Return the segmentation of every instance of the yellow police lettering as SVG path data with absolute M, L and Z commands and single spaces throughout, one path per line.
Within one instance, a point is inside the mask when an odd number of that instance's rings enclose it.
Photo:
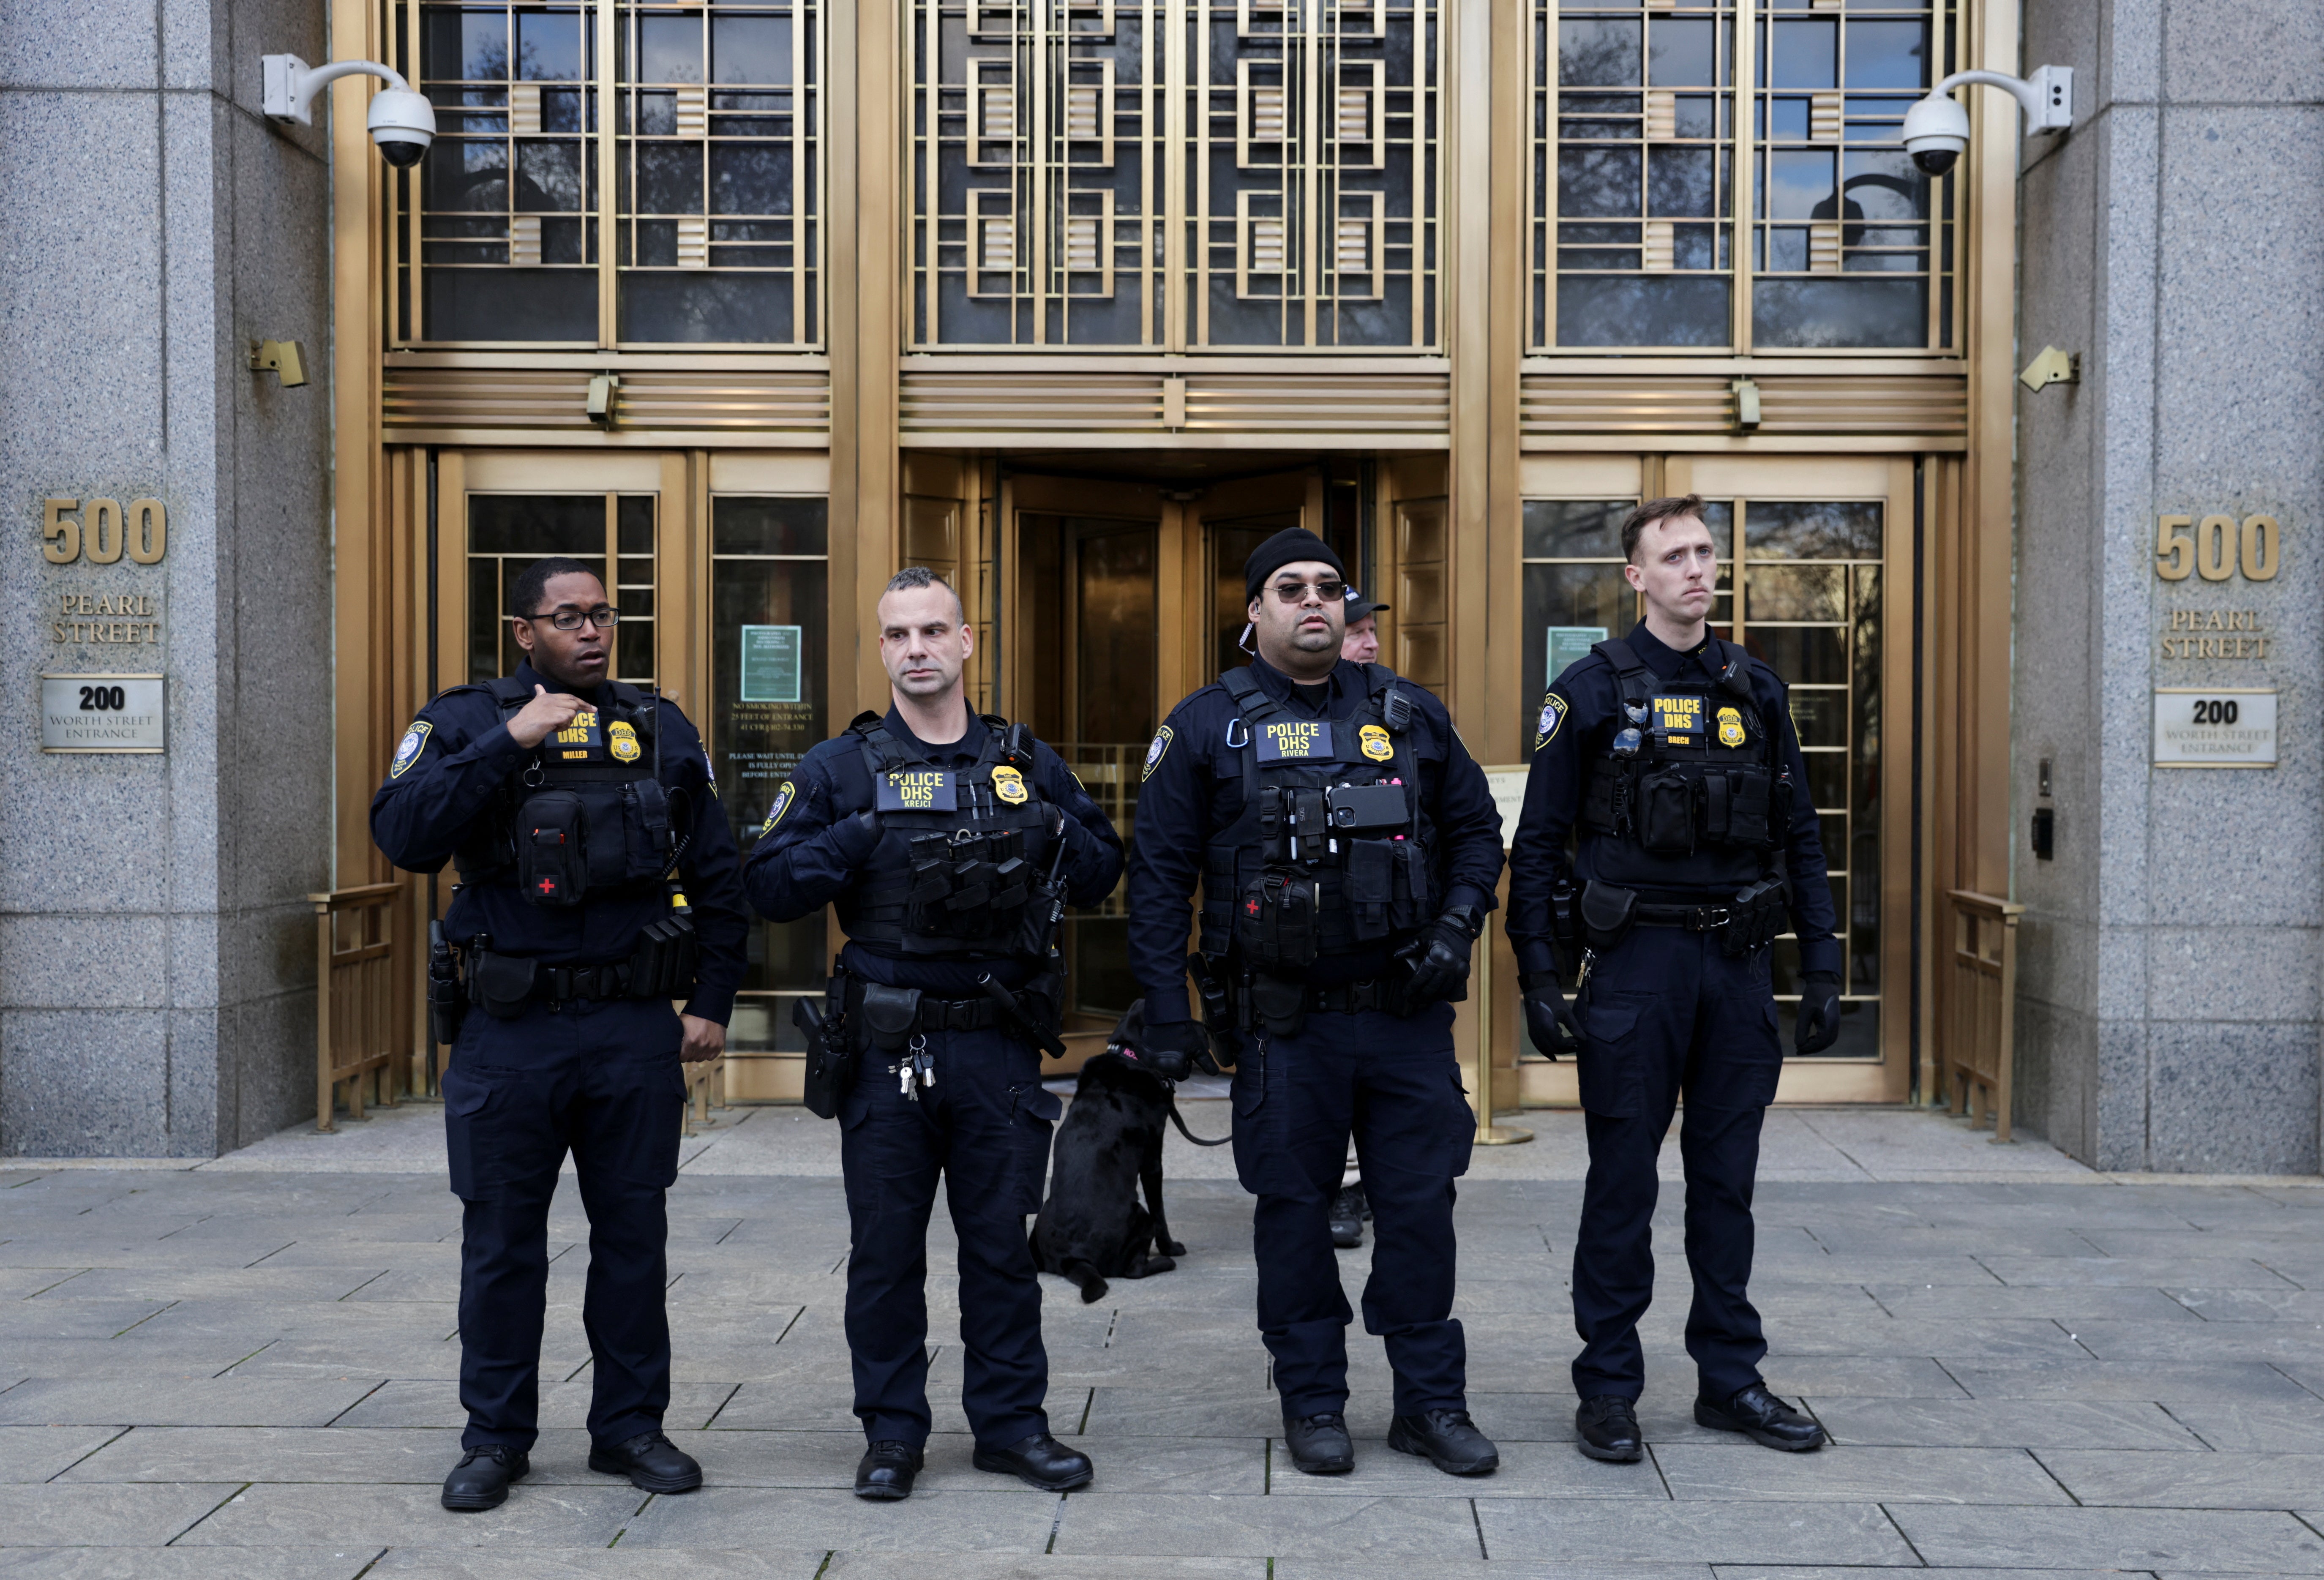
M 1268 723 L 1265 726 L 1278 754 L 1284 757 L 1304 757 L 1312 755 L 1323 732 L 1323 726 L 1318 723 L 1299 721 Z
M 901 772 L 890 775 L 890 781 L 906 808 L 934 808 L 937 791 L 944 783 L 941 772 Z

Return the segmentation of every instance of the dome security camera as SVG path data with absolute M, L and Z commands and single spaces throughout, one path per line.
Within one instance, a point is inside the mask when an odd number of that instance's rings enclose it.
M 1968 144 L 1971 126 L 1965 108 L 1953 98 L 1933 95 L 1914 104 L 1905 116 L 1902 130 L 1903 141 L 1915 165 L 1923 174 L 1933 178 L 1948 174 Z
M 424 97 L 408 88 L 387 88 L 372 97 L 367 115 L 367 128 L 385 162 L 397 168 L 408 168 L 418 162 L 431 144 L 436 130 L 432 106 Z
M 386 86 L 371 99 L 366 117 L 369 133 L 383 157 L 392 167 L 408 168 L 418 162 L 434 139 L 436 129 L 432 106 L 392 68 L 368 60 L 339 61 L 311 69 L 296 55 L 280 54 L 262 57 L 262 109 L 270 119 L 311 125 L 313 105 L 327 84 L 350 75 L 379 77 Z
M 1949 96 L 1955 88 L 1980 83 L 2010 92 L 2024 110 L 2027 133 L 2069 130 L 2071 125 L 2071 68 L 2043 66 L 2024 79 L 1989 70 L 1965 70 L 1945 78 L 1907 112 L 1901 129 L 1902 140 L 1916 168 L 1931 179 L 1947 175 L 1968 145 L 1971 126 L 1965 106 Z

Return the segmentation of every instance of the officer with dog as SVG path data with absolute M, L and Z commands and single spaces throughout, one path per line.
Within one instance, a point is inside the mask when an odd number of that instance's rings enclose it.
M 854 1482 L 858 1496 L 885 1501 L 909 1496 L 933 1423 L 927 1391 L 927 1230 L 941 1173 L 959 1243 L 963 1404 L 975 1439 L 973 1465 L 1056 1492 L 1090 1483 L 1091 1460 L 1049 1436 L 1038 1281 L 1023 1217 L 1038 1210 L 1058 1098 L 1042 1086 L 1042 1047 L 1056 1050 L 1062 983 L 1054 930 L 1063 906 L 1100 903 L 1121 874 L 1122 846 L 1110 822 L 1056 755 L 1021 725 L 968 708 L 963 678 L 975 639 L 954 592 L 924 568 L 894 576 L 877 607 L 879 652 L 891 683 L 891 708 L 858 716 L 843 735 L 811 750 L 779 792 L 744 870 L 750 901 L 770 919 L 790 921 L 833 903 L 847 939 L 820 1009 L 805 1015 L 820 1040 L 810 1051 L 809 1105 L 838 1119 L 852 1237 L 845 1312 L 858 1415 L 869 1441 Z
M 1644 503 L 1622 526 L 1628 584 L 1643 595 L 1646 617 L 1625 637 L 1601 642 L 1556 678 L 1542 704 L 1520 823 L 1512 848 L 1509 935 L 1519 963 L 1528 1030 L 1541 1049 L 1575 1055 L 1591 1158 L 1571 1283 L 1582 1351 L 1572 1364 L 1579 1448 L 1596 1460 L 1637 1461 L 1643 1449 L 1635 1408 L 1645 1377 L 1637 1326 L 1654 1290 L 1649 1228 L 1657 1197 L 1656 1158 L 1682 1092 L 1681 1150 L 1686 1183 L 1684 1246 L 1694 1289 L 1685 1339 L 1699 1372 L 1695 1420 L 1787 1452 L 1820 1448 L 1822 1428 L 1767 1391 L 1757 1368 L 1767 1348 L 1748 1291 L 1753 1249 L 1752 1198 L 1761 1124 L 1782 1069 L 1769 946 L 1787 923 L 1797 938 L 1801 976 L 1796 1051 L 1820 1054 L 1838 1039 L 1840 955 L 1817 818 L 1783 682 L 1769 666 L 1707 630 L 1720 558 L 1696 495 Z M 1572 962 L 1578 995 L 1569 1007 L 1558 975 L 1559 951 Z
M 444 1508 L 472 1511 L 498 1506 L 525 1474 L 536 1437 L 549 1206 L 568 1150 L 591 1233 L 583 1317 L 592 1352 L 589 1466 L 653 1492 L 682 1492 L 701 1485 L 701 1467 L 661 1432 L 670 1389 L 664 1193 L 675 1178 L 686 1089 L 680 1063 L 717 1057 L 743 972 L 746 922 L 736 853 L 696 731 L 669 699 L 608 679 L 616 613 L 591 564 L 550 557 L 523 569 L 509 593 L 513 640 L 527 656 L 512 677 L 450 688 L 427 705 L 403 737 L 370 810 L 374 838 L 397 867 L 430 873 L 455 861 L 459 877 L 429 967 L 431 1034 L 453 1048 L 442 1085 L 451 1186 L 464 1204 L 458 1319 L 464 1455 L 442 1487 Z
M 1373 1270 L 1362 1298 L 1366 1331 L 1381 1336 L 1396 1379 L 1390 1446 L 1459 1475 L 1495 1470 L 1499 1455 L 1467 1414 L 1464 1335 L 1451 1312 L 1454 1286 L 1453 1180 L 1467 1169 L 1474 1124 L 1454 1059 L 1452 1001 L 1464 997 L 1472 946 L 1494 901 L 1502 859 L 1499 820 L 1488 786 L 1439 700 L 1382 667 L 1343 661 L 1345 568 L 1323 540 L 1295 527 L 1264 541 L 1245 565 L 1247 610 L 1258 658 L 1181 701 L 1152 741 L 1146 758 L 1128 892 L 1131 968 L 1144 993 L 1145 1059 L 1162 1075 L 1182 1075 L 1212 1051 L 1234 1063 L 1234 1153 L 1242 1187 L 1253 1195 L 1259 1326 L 1271 1355 L 1293 1463 L 1306 1474 L 1343 1474 L 1354 1462 L 1346 1424 L 1348 1307 L 1328 1220 L 1352 1132 L 1375 1221 Z M 1186 956 L 1189 903 L 1200 884 L 1199 955 Z M 1189 968 L 1201 980 L 1205 1021 L 1192 1018 Z

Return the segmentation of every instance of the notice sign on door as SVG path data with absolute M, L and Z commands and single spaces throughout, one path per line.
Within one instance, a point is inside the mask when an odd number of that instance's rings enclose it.
M 801 699 L 803 627 L 799 625 L 742 625 L 740 701 L 796 703 Z
M 42 676 L 42 750 L 46 753 L 160 753 L 165 750 L 163 677 L 157 674 L 45 674 Z
M 1551 626 L 1547 628 L 1546 672 L 1548 682 L 1553 685 L 1566 667 L 1589 654 L 1595 643 L 1607 639 L 1608 632 L 1605 626 Z
M 2157 688 L 2154 693 L 2153 765 L 2159 768 L 2272 768 L 2277 764 L 2276 694 L 2274 690 L 2187 688 Z

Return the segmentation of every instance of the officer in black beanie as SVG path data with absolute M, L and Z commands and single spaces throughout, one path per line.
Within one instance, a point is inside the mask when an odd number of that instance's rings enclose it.
M 1396 1379 L 1390 1446 L 1460 1475 L 1497 1469 L 1498 1452 L 1466 1413 L 1464 1335 L 1451 1313 L 1454 1285 L 1453 1179 L 1466 1169 L 1474 1127 L 1453 1055 L 1452 1002 L 1464 997 L 1471 947 L 1494 901 L 1502 858 L 1498 816 L 1485 780 L 1435 698 L 1386 669 L 1342 661 L 1345 570 L 1330 546 L 1296 528 L 1265 541 L 1246 564 L 1247 610 L 1258 658 L 1181 701 L 1154 738 L 1146 758 L 1127 892 L 1132 969 L 1144 992 L 1145 1060 L 1165 1076 L 1182 1075 L 1216 1042 L 1220 1059 L 1234 1063 L 1234 1150 L 1240 1181 L 1254 1196 L 1259 1315 L 1296 1467 L 1317 1475 L 1351 1470 L 1354 1449 L 1345 1425 L 1347 1305 L 1328 1219 L 1352 1133 L 1374 1215 L 1377 1245 L 1362 1303 L 1367 1331 L 1381 1336 Z M 1199 956 L 1185 955 L 1189 903 L 1200 883 Z M 1200 975 L 1210 1037 L 1190 1012 L 1189 965 Z

